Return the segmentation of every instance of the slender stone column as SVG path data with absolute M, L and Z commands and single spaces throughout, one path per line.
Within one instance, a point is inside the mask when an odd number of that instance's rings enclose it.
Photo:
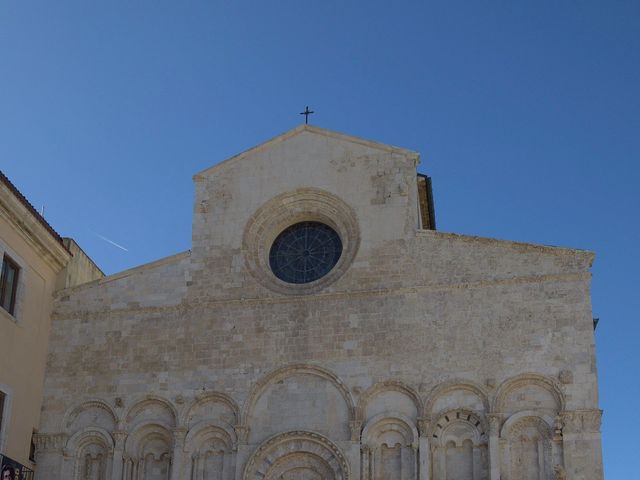
M 488 414 L 489 426 L 489 458 L 490 480 L 500 480 L 500 443 L 499 441 L 500 429 L 502 421 L 502 416 L 499 414 Z
M 370 463 L 371 453 L 368 445 L 364 444 L 361 447 L 361 480 L 371 480 L 371 474 Z
M 131 459 L 125 456 L 123 462 L 123 473 L 122 480 L 130 480 L 131 474 Z
M 141 470 L 142 460 L 140 459 L 134 459 L 136 460 L 132 460 L 131 473 L 131 479 L 129 480 L 137 480 L 139 479 L 138 472 L 140 468 Z
M 482 476 L 482 465 L 481 456 L 482 458 L 480 447 L 479 445 L 473 445 L 472 453 L 473 465 L 472 463 L 473 476 L 473 480 L 481 480 Z
M 113 456 L 111 472 L 111 480 L 122 480 L 123 476 L 123 466 L 124 446 L 127 435 L 126 432 L 120 431 L 114 431 L 112 435 L 114 439 L 115 444 L 113 452 Z
M 186 428 L 180 427 L 173 429 L 173 444 L 172 463 L 170 480 L 183 480 L 183 467 L 184 451 L 185 439 L 187 431 Z
M 350 434 L 351 446 L 347 454 L 352 471 L 351 474 L 353 478 L 360 479 L 361 477 L 361 442 L 362 422 L 357 419 L 349 421 Z M 355 413 L 353 413 L 354 417 Z
M 419 439 L 418 452 L 419 460 L 418 464 L 419 480 L 431 480 L 431 451 L 429 437 L 431 419 L 427 417 L 418 419 L 419 435 Z
M 237 452 L 237 447 L 234 445 L 230 451 L 225 451 L 224 455 L 223 466 L 223 471 L 222 478 L 224 479 L 233 478 L 229 476 L 230 472 L 234 472 L 235 468 L 235 459 Z
M 200 480 L 203 478 L 202 469 L 202 457 L 200 453 L 196 453 L 192 458 L 192 469 L 191 480 Z
M 235 477 L 232 477 L 237 480 L 242 478 L 244 466 L 245 463 L 253 451 L 248 444 L 249 436 L 249 427 L 245 425 L 236 425 L 234 428 L 236 433 L 238 444 L 235 453 L 234 464 L 235 462 Z

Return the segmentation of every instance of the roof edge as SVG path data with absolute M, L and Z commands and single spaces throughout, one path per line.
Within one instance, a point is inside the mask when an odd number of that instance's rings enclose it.
M 97 285 L 100 285 L 114 281 L 161 266 L 179 261 L 190 256 L 191 254 L 191 250 L 187 250 L 173 255 L 155 260 L 145 264 L 140 265 L 88 282 L 72 287 L 60 290 L 55 293 L 56 298 L 90 287 Z
M 8 189 L 19 201 L 56 241 L 62 245 L 64 249 L 71 253 L 64 243 L 62 238 L 55 230 L 19 190 L 0 169 L 0 183 L 4 184 Z
M 260 144 L 222 161 L 197 173 L 193 176 L 194 182 L 209 174 L 231 163 L 246 157 L 247 156 L 265 149 L 269 147 L 287 140 L 303 132 L 308 132 L 313 133 L 327 137 L 334 138 L 362 145 L 392 153 L 408 156 L 419 164 L 420 154 L 415 151 L 399 147 L 389 145 L 346 134 L 307 124 L 303 124 L 272 138 Z
M 489 244 L 492 243 L 522 251 L 534 251 L 558 255 L 570 255 L 587 257 L 589 261 L 589 266 L 591 266 L 595 257 L 595 252 L 588 250 L 529 243 L 500 239 L 453 233 L 431 230 L 416 230 L 416 236 L 448 238 L 468 242 L 472 242 Z

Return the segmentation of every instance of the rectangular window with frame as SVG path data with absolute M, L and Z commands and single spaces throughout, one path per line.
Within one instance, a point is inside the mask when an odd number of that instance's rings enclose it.
M 16 293 L 18 285 L 18 278 L 20 269 L 18 265 L 5 254 L 3 258 L 2 267 L 0 278 L 0 306 L 10 314 L 12 315 L 15 313 Z

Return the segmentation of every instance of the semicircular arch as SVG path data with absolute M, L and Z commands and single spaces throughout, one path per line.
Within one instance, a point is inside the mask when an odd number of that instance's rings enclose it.
M 539 430 L 549 438 L 551 435 L 551 430 L 554 424 L 554 420 L 548 415 L 541 415 L 534 411 L 521 411 L 510 416 L 503 424 L 500 430 L 500 437 L 503 438 L 510 433 L 514 426 L 525 420 L 529 421 L 529 423 L 535 423 L 539 426 Z
M 98 442 L 108 449 L 113 449 L 115 444 L 113 438 L 109 432 L 102 428 L 98 427 L 88 427 L 75 433 L 67 440 L 65 448 L 71 452 L 76 453 L 86 444 L 92 442 Z
M 130 427 L 134 419 L 147 408 L 151 406 L 158 405 L 170 412 L 168 426 L 171 427 L 179 426 L 178 422 L 179 418 L 178 412 L 175 406 L 168 400 L 162 397 L 155 395 L 147 395 L 137 400 L 128 410 L 124 418 L 124 420 L 129 428 Z M 158 420 L 159 424 L 164 422 Z
M 61 428 L 61 431 L 68 433 L 72 433 L 68 431 L 71 425 L 78 417 L 82 412 L 94 408 L 102 410 L 113 420 L 114 427 L 118 425 L 119 419 L 112 407 L 104 400 L 96 398 L 92 398 L 84 401 L 67 409 L 63 417 Z
M 389 380 L 376 383 L 369 388 L 364 392 L 362 394 L 358 400 L 357 409 L 358 416 L 361 420 L 365 420 L 366 410 L 369 404 L 377 395 L 391 391 L 401 393 L 405 395 L 413 401 L 418 417 L 423 416 L 423 408 L 424 408 L 422 400 L 418 394 L 414 389 L 400 381 Z
M 376 436 L 381 434 L 387 428 L 400 427 L 399 430 L 407 445 L 417 444 L 419 436 L 417 429 L 413 421 L 404 415 L 391 413 L 387 414 L 381 413 L 370 419 L 364 427 L 362 431 L 361 438 L 363 443 L 369 445 L 373 444 Z
M 193 450 L 196 445 L 197 447 L 198 439 L 209 432 L 218 432 L 219 436 L 230 449 L 234 448 L 237 444 L 237 437 L 234 428 L 230 425 L 223 422 L 203 420 L 199 422 L 189 429 L 184 442 L 186 450 Z
M 309 375 L 321 378 L 331 383 L 339 392 L 347 405 L 349 414 L 349 420 L 354 420 L 355 414 L 355 405 L 351 394 L 346 386 L 338 376 L 329 370 L 315 365 L 303 364 L 295 364 L 279 368 L 267 374 L 258 380 L 252 388 L 243 406 L 240 418 L 243 425 L 249 425 L 254 406 L 264 391 L 272 384 L 291 376 L 298 375 Z
M 440 384 L 434 387 L 429 394 L 424 404 L 424 416 L 438 415 L 440 412 L 433 412 L 436 402 L 447 394 L 454 391 L 459 390 L 465 391 L 476 395 L 483 406 L 485 414 L 490 411 L 490 404 L 488 394 L 485 388 L 481 385 L 475 382 L 468 380 L 462 380 L 454 379 Z M 464 408 L 463 404 L 444 409 L 446 410 L 458 408 Z
M 556 402 L 557 411 L 563 411 L 565 408 L 565 397 L 560 387 L 557 382 L 549 377 L 540 374 L 530 373 L 524 373 L 506 380 L 499 386 L 494 399 L 493 406 L 493 412 L 500 413 L 504 411 L 506 400 L 509 393 L 517 389 L 525 386 L 534 385 L 539 387 L 545 390 L 551 394 Z
M 137 426 L 130 432 L 125 441 L 124 451 L 130 456 L 138 456 L 145 442 L 153 438 L 160 438 L 168 445 L 172 444 L 171 428 L 160 423 L 146 423 Z
M 209 392 L 199 396 L 191 403 L 187 409 L 185 409 L 180 419 L 180 425 L 188 426 L 188 422 L 191 414 L 197 408 L 204 405 L 209 402 L 218 403 L 222 404 L 229 408 L 229 410 L 233 412 L 234 418 L 236 423 L 239 423 L 240 410 L 238 404 L 229 396 L 220 392 Z

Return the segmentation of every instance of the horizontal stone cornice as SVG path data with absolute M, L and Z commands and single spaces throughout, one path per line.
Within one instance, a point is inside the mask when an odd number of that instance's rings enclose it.
M 566 282 L 589 281 L 592 273 L 586 272 L 565 274 L 537 275 L 469 282 L 432 284 L 410 287 L 387 289 L 377 289 L 311 294 L 303 296 L 280 296 L 253 298 L 238 298 L 211 300 L 197 299 L 189 299 L 189 303 L 163 306 L 145 306 L 125 307 L 116 309 L 108 308 L 102 308 L 91 310 L 72 310 L 61 313 L 54 311 L 53 319 L 73 317 L 92 318 L 114 313 L 125 314 L 129 312 L 148 314 L 164 313 L 173 311 L 184 312 L 197 309 L 236 305 L 253 306 L 279 304 L 292 304 L 319 301 L 323 300 L 368 298 L 372 297 L 412 295 L 434 292 L 479 289 L 515 285 L 531 284 L 549 282 Z

